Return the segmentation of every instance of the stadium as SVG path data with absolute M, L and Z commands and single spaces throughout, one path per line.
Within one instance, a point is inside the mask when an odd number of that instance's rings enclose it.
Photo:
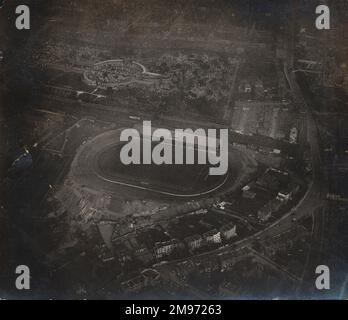
M 213 176 L 209 175 L 209 170 L 210 164 L 178 165 L 155 165 L 137 164 L 125 165 L 121 163 L 119 155 L 122 147 L 124 143 L 119 140 L 121 129 L 108 131 L 95 137 L 80 147 L 74 160 L 71 167 L 70 178 L 76 183 L 80 185 L 91 189 L 109 193 L 116 193 L 122 188 L 127 188 L 127 192 L 131 192 L 132 189 L 141 190 L 148 194 L 155 194 L 169 197 L 182 198 L 202 197 L 223 191 L 233 186 L 236 181 L 242 172 L 242 163 L 240 151 L 230 148 L 229 153 L 229 168 L 225 175 Z

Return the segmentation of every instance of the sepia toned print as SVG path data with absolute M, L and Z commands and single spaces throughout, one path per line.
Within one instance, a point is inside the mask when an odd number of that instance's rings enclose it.
M 178 299 L 208 300 L 275 299 L 348 299 L 348 33 L 348 3 L 344 0 L 327 1 L 301 0 L 34 0 L 0 2 L 0 299 L 134 299 L 155 300 Z M 155 306 L 130 305 L 125 314 L 159 316 L 163 310 Z M 173 315 L 205 311 L 204 306 L 196 310 L 193 304 L 185 307 L 173 306 Z M 222 308 L 214 304 L 205 308 L 212 314 L 219 314 Z

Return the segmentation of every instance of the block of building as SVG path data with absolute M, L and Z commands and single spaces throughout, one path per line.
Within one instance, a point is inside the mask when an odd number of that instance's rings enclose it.
M 140 275 L 128 280 L 121 283 L 121 287 L 124 291 L 132 293 L 135 293 L 139 292 L 147 286 L 147 279 L 144 275 Z
M 135 250 L 134 254 L 135 258 L 143 262 L 144 263 L 146 263 L 152 260 L 154 257 L 153 255 L 148 248 L 144 246 L 144 247 L 139 248 Z
M 195 235 L 187 237 L 184 240 L 190 250 L 194 250 L 200 248 L 202 245 L 203 240 L 201 236 L 197 234 L 195 234 Z
M 162 257 L 170 255 L 174 250 L 176 248 L 179 246 L 179 242 L 175 239 L 171 239 L 171 240 L 163 242 L 159 242 L 155 244 L 154 251 L 156 258 L 162 258 Z
M 273 199 L 263 206 L 258 212 L 258 219 L 263 222 L 269 220 L 273 213 L 279 210 L 284 203 L 280 200 L 278 198 L 274 198 L 276 199 Z
M 236 224 L 235 224 L 231 222 L 226 225 L 222 226 L 220 229 L 221 238 L 224 240 L 228 240 L 232 238 L 233 237 L 237 236 Z
M 203 234 L 203 237 L 207 243 L 221 243 L 221 236 L 220 231 L 216 230 L 218 229 L 213 229 Z
M 282 188 L 278 193 L 277 198 L 278 200 L 287 202 L 287 201 L 291 200 L 293 195 L 295 195 L 298 191 L 300 187 L 298 184 L 294 183 L 289 183 L 286 187 Z

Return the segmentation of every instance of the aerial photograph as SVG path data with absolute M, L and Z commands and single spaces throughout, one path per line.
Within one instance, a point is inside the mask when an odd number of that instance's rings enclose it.
M 7 0 L 0 2 L 0 300 L 342 300 L 348 300 L 348 32 L 348 0 Z

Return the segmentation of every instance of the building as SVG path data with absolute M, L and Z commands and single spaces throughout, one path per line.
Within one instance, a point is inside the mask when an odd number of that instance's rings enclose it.
M 290 131 L 290 135 L 289 139 L 290 143 L 295 144 L 293 143 L 297 143 L 298 137 L 298 131 L 296 127 L 293 127 Z
M 268 206 L 269 205 L 266 205 L 259 210 L 257 215 L 259 220 L 263 222 L 265 222 L 269 220 L 271 216 L 272 213 Z
M 104 262 L 105 263 L 116 260 L 111 250 L 103 243 L 101 246 L 97 246 L 98 258 Z
M 121 283 L 121 287 L 125 292 L 132 293 L 137 293 L 141 291 L 143 289 L 147 287 L 151 287 L 157 285 L 160 281 L 160 275 L 157 270 L 151 269 L 146 269 L 141 272 L 141 274 L 134 277 Z
M 277 198 L 278 200 L 287 202 L 287 201 L 291 200 L 293 195 L 294 195 L 298 192 L 300 187 L 298 184 L 294 183 L 289 183 L 286 187 L 282 188 L 278 193 Z
M 200 273 L 211 273 L 217 271 L 221 269 L 220 264 L 220 262 L 218 258 L 213 256 L 211 256 L 207 259 L 205 259 L 200 261 L 196 264 L 197 268 L 197 271 Z
M 153 286 L 157 285 L 160 281 L 160 275 L 158 271 L 153 269 L 146 269 L 141 272 L 141 273 L 145 278 L 146 284 L 149 285 Z
M 160 259 L 162 257 L 170 255 L 174 250 L 176 248 L 179 246 L 179 242 L 175 239 L 171 239 L 171 240 L 163 242 L 159 242 L 155 244 L 154 253 L 156 258 Z
M 283 201 L 282 201 L 277 198 L 275 198 L 263 206 L 258 212 L 258 219 L 263 222 L 265 222 L 268 220 L 269 220 L 273 213 L 279 210 L 283 204 Z
M 174 277 L 178 277 L 179 279 L 183 280 L 187 279 L 188 276 L 197 270 L 196 265 L 190 260 L 185 260 L 187 261 L 180 262 L 175 265 L 175 270 Z
M 259 187 L 273 191 L 273 192 L 278 191 L 289 184 L 290 178 L 288 173 L 283 171 L 278 170 L 273 168 L 268 168 L 262 176 L 257 179 L 256 183 Z
M 147 286 L 147 279 L 144 275 L 140 275 L 128 280 L 121 283 L 121 288 L 125 291 L 131 293 L 137 293 L 139 292 Z
M 255 91 L 257 98 L 262 98 L 264 95 L 264 89 L 263 82 L 260 80 L 256 80 L 255 85 Z
M 190 250 L 194 250 L 200 248 L 202 245 L 203 240 L 201 236 L 197 234 L 195 234 L 195 235 L 187 237 L 184 240 Z
M 216 229 L 213 229 L 203 234 L 203 237 L 207 243 L 221 243 L 221 236 L 220 232 Z
M 244 190 L 243 188 L 243 192 L 242 194 L 243 198 L 250 199 L 254 199 L 256 196 L 256 192 L 253 191 L 249 189 L 250 190 Z
M 138 248 L 134 253 L 135 258 L 143 262 L 144 263 L 146 263 L 150 261 L 154 258 L 153 254 L 144 246 L 145 247 Z
M 236 225 L 232 222 L 228 224 L 222 227 L 221 226 L 220 233 L 223 240 L 228 240 L 232 238 L 233 237 L 237 236 L 236 227 Z

